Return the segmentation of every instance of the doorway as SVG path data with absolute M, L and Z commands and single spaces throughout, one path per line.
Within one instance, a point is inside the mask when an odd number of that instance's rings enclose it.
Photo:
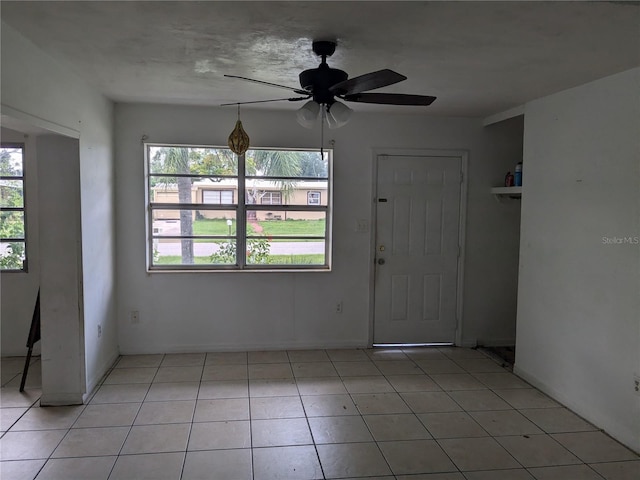
M 376 210 L 373 343 L 378 344 L 404 344 L 455 343 L 458 320 L 460 286 L 461 226 L 464 154 L 459 152 L 452 154 L 439 152 L 427 154 L 381 154 L 376 156 Z

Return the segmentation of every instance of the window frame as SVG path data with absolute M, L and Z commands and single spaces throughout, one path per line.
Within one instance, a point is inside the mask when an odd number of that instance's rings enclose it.
M 322 195 L 321 191 L 320 191 L 311 190 L 307 191 L 307 204 L 310 205 L 321 205 L 322 203 Z M 310 200 L 316 196 L 317 196 L 317 201 L 312 201 Z
M 0 207 L 0 211 L 5 212 L 22 212 L 23 234 L 23 238 L 12 238 L 14 237 L 0 238 L 1 243 L 24 243 L 24 257 L 21 268 L 9 269 L 0 268 L 0 273 L 28 273 L 28 244 L 27 200 L 26 177 L 26 152 L 25 143 L 21 142 L 0 142 L 0 149 L 21 149 L 22 174 L 18 176 L 0 175 L 0 180 L 20 181 L 22 184 L 22 207 Z
M 327 177 L 285 177 L 254 175 L 246 174 L 246 155 L 236 155 L 237 163 L 237 175 L 168 174 L 164 176 L 209 177 L 229 178 L 237 180 L 237 189 L 233 204 L 175 203 L 155 203 L 150 200 L 150 178 L 159 174 L 150 173 L 150 147 L 202 148 L 206 149 L 229 150 L 226 146 L 169 143 L 144 142 L 145 225 L 147 234 L 146 243 L 146 269 L 148 273 L 189 272 L 205 272 L 209 273 L 228 272 L 324 272 L 332 271 L 332 236 L 333 206 L 332 201 L 333 179 L 333 149 L 275 148 L 251 147 L 250 150 L 278 151 L 323 152 L 327 158 Z M 278 236 L 277 239 L 322 239 L 324 243 L 324 264 L 249 264 L 245 255 L 238 255 L 237 252 L 245 252 L 248 241 L 257 237 L 247 235 L 247 215 L 248 211 L 265 212 L 281 209 L 286 212 L 302 212 L 306 211 L 323 212 L 325 221 L 323 237 L 305 236 Z M 170 237 L 154 235 L 153 220 L 153 211 L 161 209 L 213 210 L 235 211 L 235 236 L 174 236 Z M 236 264 L 198 264 L 154 265 L 154 247 L 158 238 L 195 239 L 210 238 L 215 240 L 225 238 L 236 239 Z M 327 201 L 325 205 L 248 203 L 246 181 L 256 179 L 275 181 L 281 180 L 310 181 L 327 181 Z M 284 196 L 279 190 L 282 202 Z

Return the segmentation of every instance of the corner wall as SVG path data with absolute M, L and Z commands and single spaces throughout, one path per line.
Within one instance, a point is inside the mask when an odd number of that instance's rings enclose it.
M 640 399 L 633 391 L 633 374 L 640 374 L 640 211 L 640 139 L 639 135 L 640 103 L 640 69 L 634 69 L 540 99 L 525 105 L 524 167 L 525 188 L 523 192 L 517 334 L 516 372 L 635 450 L 640 452 Z
M 83 344 L 80 360 L 84 378 L 75 378 L 74 402 L 82 401 L 83 394 L 90 392 L 118 355 L 117 336 L 115 316 L 115 255 L 113 157 L 113 104 L 78 77 L 69 68 L 50 57 L 10 26 L 1 23 L 1 100 L 3 113 L 53 132 L 79 139 L 76 161 L 79 173 L 79 203 L 63 205 L 71 216 L 78 216 L 82 234 L 76 239 L 82 250 L 81 267 L 78 273 L 82 292 L 82 304 L 78 305 L 83 329 L 79 339 L 77 332 L 69 332 L 68 336 L 55 337 L 59 342 L 51 347 L 58 350 L 74 349 Z M 65 374 L 65 364 L 52 361 L 52 370 L 61 375 Z M 43 368 L 47 359 L 43 348 Z M 102 327 L 102 335 L 98 337 L 98 326 Z M 54 168 L 51 175 L 57 175 Z

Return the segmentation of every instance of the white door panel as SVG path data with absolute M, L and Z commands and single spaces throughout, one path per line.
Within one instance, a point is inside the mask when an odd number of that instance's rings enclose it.
M 405 156 L 380 155 L 378 159 L 377 173 L 376 264 L 374 324 L 374 343 L 430 343 L 454 341 L 456 324 L 458 236 L 460 212 L 461 157 Z

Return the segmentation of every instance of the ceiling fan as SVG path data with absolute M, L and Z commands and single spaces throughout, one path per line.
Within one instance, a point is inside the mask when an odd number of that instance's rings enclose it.
M 301 88 L 295 88 L 254 79 L 233 75 L 223 76 L 289 90 L 300 96 L 267 100 L 228 103 L 222 105 L 235 105 L 284 101 L 308 101 L 297 113 L 299 124 L 311 129 L 319 115 L 325 118 L 330 128 L 337 128 L 347 123 L 352 110 L 336 99 L 352 102 L 393 105 L 429 106 L 437 98 L 432 96 L 388 93 L 367 93 L 368 91 L 391 85 L 406 80 L 405 76 L 388 69 L 379 70 L 349 79 L 347 73 L 342 70 L 329 67 L 325 59 L 335 53 L 336 43 L 331 41 L 313 41 L 312 51 L 322 59 L 319 67 L 302 71 L 299 76 Z

